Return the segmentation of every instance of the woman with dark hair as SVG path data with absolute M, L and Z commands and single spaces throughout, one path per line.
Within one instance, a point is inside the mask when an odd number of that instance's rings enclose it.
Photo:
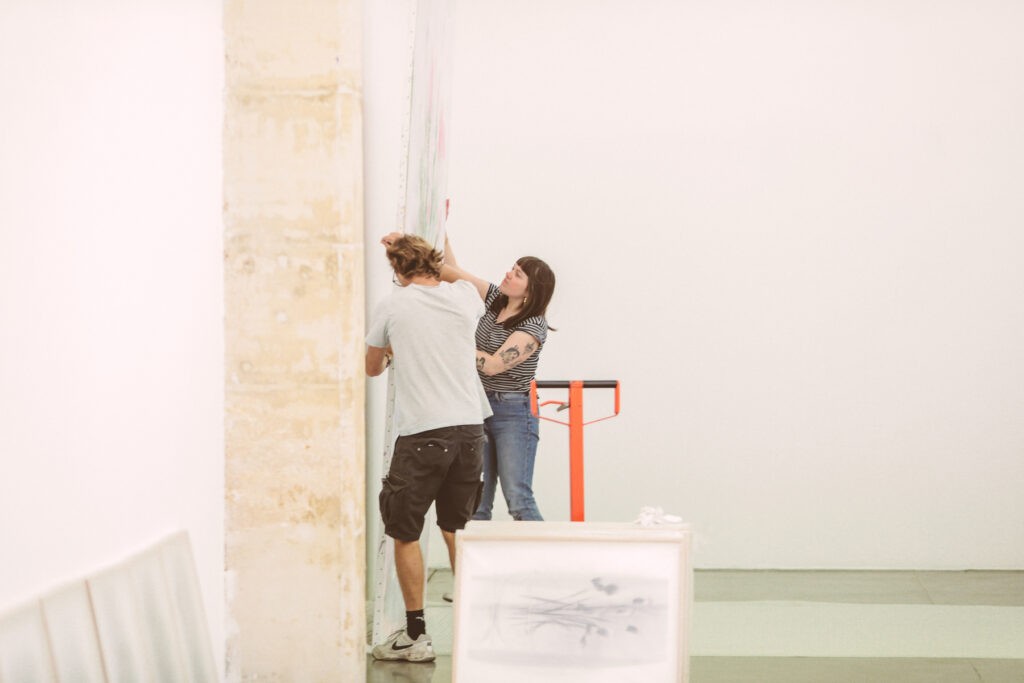
M 473 519 L 490 520 L 498 481 L 513 520 L 543 520 L 533 494 L 532 482 L 539 432 L 539 421 L 530 411 L 529 391 L 549 329 L 545 316 L 555 285 L 555 275 L 543 260 L 530 256 L 519 258 L 497 286 L 459 268 L 447 238 L 440 278 L 448 282 L 464 280 L 474 284 L 487 310 L 476 327 L 476 360 L 478 372 L 493 413 L 484 423 L 487 441 L 483 461 L 484 484 L 481 500 Z M 381 240 L 386 246 L 401 233 L 392 233 Z
M 490 520 L 498 481 L 510 514 L 515 520 L 539 521 L 543 519 L 533 495 L 532 482 L 539 432 L 539 421 L 530 411 L 529 391 L 549 329 L 545 313 L 555 288 L 555 275 L 544 261 L 530 255 L 518 259 L 499 284 L 492 284 L 459 268 L 447 238 L 441 278 L 446 281 L 466 280 L 475 285 L 487 309 L 476 328 L 476 356 L 478 372 L 494 414 L 485 421 L 486 447 L 484 453 L 484 489 L 474 519 Z

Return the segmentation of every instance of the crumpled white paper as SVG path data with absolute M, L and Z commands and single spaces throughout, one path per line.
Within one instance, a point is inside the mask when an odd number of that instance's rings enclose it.
M 661 524 L 677 524 L 682 522 L 682 518 L 675 515 L 665 513 L 661 507 L 645 506 L 641 508 L 639 517 L 635 521 L 635 523 L 644 526 L 653 526 Z

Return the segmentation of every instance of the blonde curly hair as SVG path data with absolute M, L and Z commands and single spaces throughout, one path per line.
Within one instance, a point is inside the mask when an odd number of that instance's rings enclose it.
M 423 238 L 413 235 L 402 235 L 391 243 L 386 250 L 387 257 L 395 273 L 406 279 L 419 275 L 423 275 L 439 279 L 441 274 L 442 256 Z

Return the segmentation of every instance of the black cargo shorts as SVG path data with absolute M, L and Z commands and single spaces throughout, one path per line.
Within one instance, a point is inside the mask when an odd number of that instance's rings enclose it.
M 482 455 L 485 441 L 483 425 L 461 425 L 430 430 L 397 438 L 392 460 L 378 499 L 387 535 L 397 540 L 410 542 L 420 538 L 428 508 L 436 501 L 437 523 L 441 529 L 451 532 L 462 529 L 475 512 L 482 490 Z

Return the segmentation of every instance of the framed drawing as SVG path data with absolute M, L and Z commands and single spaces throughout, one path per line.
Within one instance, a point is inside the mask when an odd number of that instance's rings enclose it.
M 453 683 L 518 681 L 572 683 L 685 683 L 688 679 L 688 643 L 692 595 L 691 537 L 688 525 L 640 526 L 633 524 L 570 522 L 472 522 L 457 535 L 454 614 Z

